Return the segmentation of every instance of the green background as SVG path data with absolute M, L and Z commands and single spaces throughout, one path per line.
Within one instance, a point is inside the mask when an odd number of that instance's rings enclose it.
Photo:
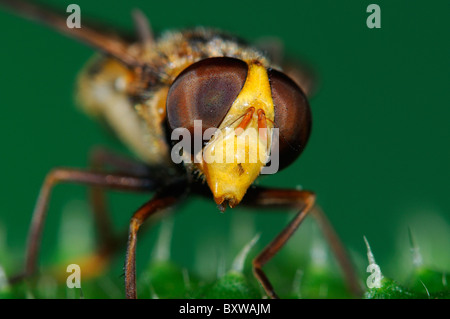
M 259 183 L 281 187 L 302 187 L 316 192 L 320 204 L 348 248 L 358 256 L 365 256 L 364 235 L 368 238 L 378 262 L 389 274 L 389 259 L 397 260 L 400 254 L 408 253 L 407 228 L 411 226 L 428 261 L 441 268 L 449 266 L 450 228 L 450 54 L 449 1 L 375 1 L 381 8 L 381 29 L 370 29 L 366 27 L 367 7 L 372 1 L 179 1 L 80 1 L 82 17 L 92 17 L 113 26 L 131 31 L 132 23 L 129 12 L 136 7 L 142 9 L 151 20 L 155 31 L 199 25 L 218 27 L 252 41 L 264 36 L 273 36 L 283 40 L 288 55 L 302 59 L 312 66 L 320 80 L 318 93 L 311 100 L 313 116 L 313 132 L 305 152 L 291 167 L 275 175 L 263 178 Z M 1 181 L 0 222 L 6 232 L 8 245 L 21 261 L 34 203 L 45 174 L 55 166 L 86 167 L 88 154 L 93 145 L 103 145 L 127 153 L 125 147 L 119 145 L 94 122 L 76 109 L 73 99 L 73 87 L 76 74 L 93 53 L 92 49 L 48 29 L 0 10 L 0 95 Z M 238 231 L 262 232 L 261 243 L 267 243 L 287 222 L 287 214 L 267 214 L 259 217 L 239 207 L 220 215 L 213 201 L 194 198 L 176 210 L 172 254 L 179 263 L 189 265 L 195 261 L 197 249 L 206 243 L 222 244 L 230 233 L 239 236 Z M 62 210 L 72 201 L 86 201 L 86 191 L 83 187 L 66 185 L 55 188 L 44 236 L 43 251 L 45 260 L 55 250 Z M 110 198 L 116 229 L 125 229 L 132 213 L 147 199 L 148 195 L 112 194 Z M 153 231 L 139 241 L 138 254 L 150 254 Z M 45 1 L 64 10 L 71 1 Z M 235 219 L 240 215 L 248 219 Z

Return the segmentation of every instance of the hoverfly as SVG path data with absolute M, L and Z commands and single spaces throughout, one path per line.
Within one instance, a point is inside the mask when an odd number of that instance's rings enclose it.
M 305 190 L 263 188 L 252 184 L 268 162 L 259 159 L 254 162 L 244 161 L 253 144 L 262 148 L 267 154 L 277 148 L 279 156 L 279 168 L 283 169 L 293 162 L 303 150 L 309 138 L 311 126 L 311 113 L 306 93 L 309 89 L 308 81 L 294 75 L 303 74 L 300 70 L 283 71 L 283 61 L 274 61 L 264 52 L 229 35 L 213 29 L 199 28 L 168 32 L 156 39 L 143 13 L 137 11 L 133 14 L 138 35 L 131 41 L 85 24 L 79 29 L 66 27 L 66 16 L 25 1 L 0 0 L 1 4 L 27 17 L 44 23 L 97 49 L 99 53 L 91 59 L 80 73 L 77 84 L 78 96 L 84 111 L 91 116 L 107 124 L 116 134 L 138 157 L 138 161 L 104 150 L 94 152 L 90 170 L 56 168 L 46 176 L 34 210 L 29 235 L 24 276 L 30 276 L 36 272 L 40 239 L 52 188 L 58 183 L 77 183 L 91 187 L 93 211 L 98 222 L 102 248 L 98 254 L 109 254 L 116 245 L 111 229 L 102 221 L 106 220 L 103 200 L 104 190 L 139 191 L 154 193 L 153 197 L 136 211 L 130 220 L 125 265 L 125 286 L 127 298 L 137 298 L 135 254 L 138 230 L 149 217 L 180 202 L 188 195 L 211 196 L 221 211 L 240 205 L 262 208 L 278 207 L 296 209 L 298 213 L 273 241 L 252 261 L 254 274 L 270 298 L 278 297 L 262 268 L 285 244 L 314 206 L 315 194 Z M 250 144 L 231 149 L 232 163 L 207 162 L 202 156 L 199 161 L 190 161 L 207 148 L 221 149 L 225 138 L 217 139 L 216 134 L 231 128 L 245 132 L 251 128 L 264 129 L 255 136 L 248 137 Z M 361 292 L 351 264 L 337 236 L 319 209 L 312 214 L 317 219 L 339 262 L 351 290 L 357 295 Z M 194 150 L 183 150 L 181 165 L 176 165 L 171 158 L 171 135 L 177 128 L 185 128 L 194 140 L 211 128 L 215 129 L 214 136 Z M 279 138 L 274 140 L 272 134 L 274 128 L 278 128 Z M 202 124 L 196 130 L 195 123 L 199 119 Z

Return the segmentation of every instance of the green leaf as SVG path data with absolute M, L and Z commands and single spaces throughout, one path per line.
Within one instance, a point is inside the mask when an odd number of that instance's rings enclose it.
M 393 280 L 384 277 L 381 280 L 381 288 L 369 288 L 365 295 L 365 299 L 411 299 L 420 298 L 421 296 L 410 291 L 397 283 Z
M 252 285 L 244 274 L 232 270 L 230 271 L 220 278 L 214 283 L 205 288 L 203 292 L 200 297 L 210 299 L 258 299 L 263 297 L 260 292 Z
M 143 297 L 170 299 L 175 298 L 184 298 L 188 297 L 189 291 L 197 286 L 197 280 L 187 275 L 187 271 L 182 269 L 171 261 L 163 261 L 159 260 L 157 261 L 152 261 L 146 270 L 141 276 L 138 288 L 141 296 L 141 291 Z

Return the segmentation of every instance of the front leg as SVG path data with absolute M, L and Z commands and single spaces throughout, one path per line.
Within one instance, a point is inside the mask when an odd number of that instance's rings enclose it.
M 253 261 L 253 267 L 255 275 L 265 290 L 268 296 L 272 298 L 278 298 L 269 280 L 262 269 L 262 268 L 284 245 L 297 229 L 309 212 L 316 219 L 342 270 L 348 286 L 351 292 L 356 296 L 361 296 L 362 292 L 360 284 L 353 266 L 339 238 L 323 213 L 318 209 L 312 209 L 315 202 L 315 194 L 309 191 L 300 190 L 278 189 L 270 189 L 259 187 L 249 189 L 242 204 L 260 208 L 273 208 L 277 207 L 292 208 L 298 210 L 297 214 L 291 222 L 283 229 L 279 235 L 275 237 Z
M 132 216 L 129 227 L 129 234 L 127 246 L 127 251 L 125 265 L 125 279 L 126 299 L 137 299 L 136 282 L 136 255 L 137 233 L 140 228 L 146 220 L 157 213 L 174 205 L 185 197 L 188 191 L 187 181 L 184 178 L 179 180 L 174 180 L 154 195 L 152 199 L 139 208 Z

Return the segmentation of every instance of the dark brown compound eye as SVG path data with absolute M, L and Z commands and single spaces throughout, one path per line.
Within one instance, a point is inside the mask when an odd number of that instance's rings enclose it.
M 167 107 L 168 122 L 172 130 L 179 128 L 185 128 L 189 130 L 194 139 L 194 120 L 202 120 L 202 133 L 209 128 L 218 128 L 240 92 L 245 82 L 248 70 L 248 67 L 246 63 L 238 59 L 226 57 L 216 57 L 202 60 L 193 64 L 188 67 L 176 78 L 168 92 L 166 107 Z
M 304 93 L 294 81 L 282 72 L 270 69 L 268 72 L 274 105 L 274 126 L 279 128 L 278 144 L 274 139 L 273 147 L 279 146 L 279 152 L 280 170 L 288 166 L 301 154 L 307 143 L 311 129 L 311 113 L 308 101 Z

